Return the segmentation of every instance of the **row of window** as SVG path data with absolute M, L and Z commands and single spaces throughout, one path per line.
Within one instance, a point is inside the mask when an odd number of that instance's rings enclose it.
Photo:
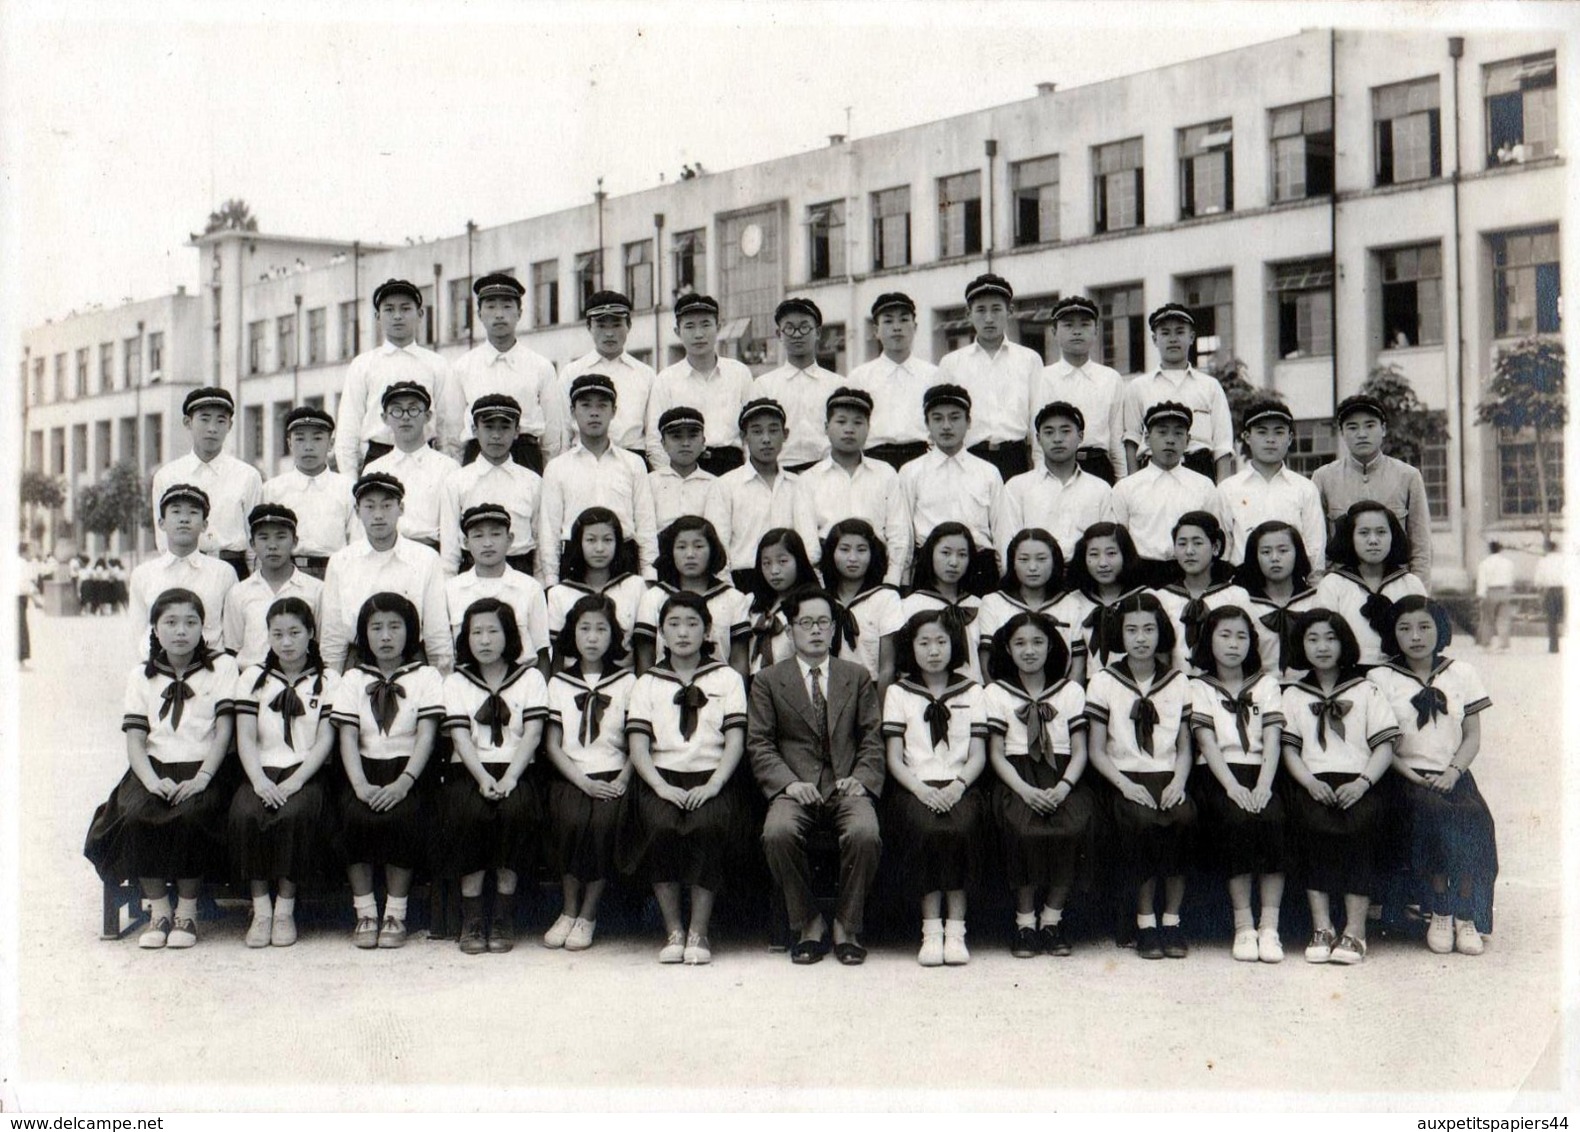
M 115 421 L 105 420 L 94 422 L 91 466 L 96 477 L 118 460 L 138 463 L 139 441 L 136 417 L 128 416 Z M 48 429 L 48 463 L 45 458 L 46 430 L 34 428 L 29 435 L 28 467 L 59 477 L 66 476 L 68 463 L 67 430 L 64 426 Z M 159 466 L 165 460 L 163 440 L 164 413 L 144 414 L 141 451 L 146 454 L 140 466 L 144 471 Z M 82 422 L 71 427 L 70 465 L 73 476 L 87 474 L 90 468 L 89 425 Z M 112 435 L 119 430 L 119 446 L 112 448 Z
M 61 351 L 53 356 L 53 383 L 46 390 L 46 357 L 41 355 L 32 359 L 31 403 L 44 403 L 47 392 L 51 400 L 58 401 L 129 388 L 142 384 L 145 341 L 148 370 L 151 377 L 162 377 L 164 365 L 164 333 L 156 331 L 125 338 L 120 344 L 121 367 L 119 385 L 117 381 L 115 342 L 101 342 L 97 350 L 97 386 L 90 384 L 90 366 L 92 351 L 87 347 L 78 348 L 73 355 Z M 27 387 L 29 375 L 23 362 L 21 377 L 23 388 Z

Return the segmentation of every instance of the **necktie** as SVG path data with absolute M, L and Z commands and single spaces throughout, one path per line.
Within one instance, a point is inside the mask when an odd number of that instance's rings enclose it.
M 1027 729 L 1027 755 L 1034 762 L 1051 761 L 1051 752 L 1046 743 L 1046 727 L 1057 715 L 1057 709 L 1051 704 L 1044 701 L 1024 703 L 1017 711 L 1017 717 Z
M 1083 626 L 1087 631 L 1089 653 L 1097 658 L 1099 666 L 1106 665 L 1109 657 L 1123 650 L 1119 633 L 1121 621 L 1116 612 L 1118 601 L 1109 606 L 1099 602 L 1083 621 Z
M 768 667 L 772 662 L 772 644 L 774 639 L 782 630 L 780 619 L 777 613 L 770 612 L 759 615 L 753 624 L 751 630 L 753 641 L 751 653 L 752 665 L 757 668 Z
M 1350 701 L 1335 699 L 1318 699 L 1309 705 L 1311 711 L 1318 721 L 1318 743 L 1325 748 L 1327 744 L 1327 732 L 1330 726 L 1335 735 L 1341 739 L 1347 738 L 1344 718 L 1352 707 Z
M 1362 604 L 1360 612 L 1362 616 L 1375 633 L 1382 637 L 1386 637 L 1388 633 L 1390 615 L 1393 603 L 1379 592 L 1370 592 Z
M 1261 624 L 1274 633 L 1279 642 L 1279 665 L 1281 670 L 1288 668 L 1291 651 L 1291 643 L 1290 638 L 1294 617 L 1288 608 L 1282 606 L 1260 617 Z
M 681 708 L 679 726 L 682 738 L 688 740 L 694 735 L 698 725 L 700 710 L 707 704 L 707 696 L 704 690 L 694 684 L 688 684 L 675 694 L 673 702 Z
M 474 715 L 474 720 L 478 723 L 488 726 L 490 730 L 490 742 L 492 747 L 497 749 L 503 746 L 504 728 L 510 717 L 510 709 L 499 692 L 491 692 Z
M 162 704 L 157 716 L 161 720 L 170 718 L 172 731 L 178 730 L 181 722 L 184 702 L 196 694 L 186 682 L 183 676 L 174 676 L 171 682 L 161 694 Z
M 814 716 L 816 717 L 819 746 L 823 757 L 819 772 L 818 788 L 820 793 L 826 797 L 832 787 L 832 770 L 828 728 L 828 718 L 827 703 L 821 684 L 821 672 L 819 667 L 815 666 L 810 669 L 811 699 Z
M 1242 752 L 1250 753 L 1248 725 L 1252 707 L 1251 689 L 1246 688 L 1237 696 L 1224 695 L 1221 701 L 1223 709 L 1234 713 L 1237 732 Z
M 928 724 L 931 744 L 935 748 L 947 744 L 949 726 L 951 718 L 951 712 L 948 706 L 936 699 L 930 699 L 923 713 L 923 719 Z
M 1421 689 L 1409 702 L 1417 711 L 1416 725 L 1418 729 L 1428 727 L 1436 716 L 1449 714 L 1446 695 L 1440 688 L 1428 686 Z
M 367 685 L 367 692 L 376 723 L 380 732 L 388 735 L 399 709 L 399 700 L 405 697 L 406 691 L 394 676 L 378 678 Z
M 842 653 L 841 645 L 845 648 L 852 649 L 856 647 L 859 634 L 859 630 L 853 612 L 841 605 L 836 604 L 833 613 L 836 624 L 837 632 L 835 641 L 836 647 L 834 651 L 838 654 Z
M 1203 598 L 1195 597 L 1188 600 L 1181 613 L 1181 623 L 1184 629 L 1185 643 L 1187 649 L 1194 649 L 1200 635 L 1201 626 L 1208 612 L 1208 608 Z
M 601 732 L 601 723 L 605 710 L 613 703 L 610 696 L 596 691 L 591 690 L 575 695 L 574 702 L 576 707 L 581 714 L 578 732 L 578 742 L 584 747 L 598 739 Z
M 287 747 L 294 750 L 293 719 L 306 715 L 306 709 L 294 687 L 288 684 L 271 700 L 268 707 L 281 715 L 284 737 Z
M 1161 721 L 1156 705 L 1147 697 L 1143 696 L 1138 698 L 1132 706 L 1129 717 L 1133 723 L 1138 746 L 1148 757 L 1154 756 L 1154 730 Z

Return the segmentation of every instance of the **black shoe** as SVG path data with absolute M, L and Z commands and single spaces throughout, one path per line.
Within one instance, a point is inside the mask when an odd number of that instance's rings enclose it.
M 1039 954 L 1040 950 L 1036 929 L 1029 926 L 1020 926 L 1016 929 L 1014 941 L 1012 945 L 1012 956 L 1019 958 L 1031 958 Z
M 829 951 L 828 945 L 826 940 L 800 940 L 791 947 L 790 952 L 792 963 L 799 965 L 810 965 L 818 963 Z
M 1136 947 L 1137 953 L 1142 959 L 1157 960 L 1164 958 L 1165 952 L 1160 939 L 1159 928 L 1141 928 L 1138 933 Z
M 487 952 L 487 940 L 483 910 L 483 899 L 479 897 L 463 897 L 461 902 L 462 906 L 462 922 L 458 942 L 459 948 L 464 954 L 473 955 L 481 954 Z
M 515 895 L 496 893 L 488 931 L 487 950 L 491 953 L 508 953 L 513 949 L 516 937 L 515 924 Z
M 1160 928 L 1163 955 L 1172 959 L 1184 959 L 1188 954 L 1188 946 L 1185 939 L 1182 927 L 1178 925 L 1165 925 Z
M 1073 949 L 1064 932 L 1062 923 L 1046 925 L 1040 931 L 1043 952 L 1051 956 L 1066 957 L 1072 954 Z

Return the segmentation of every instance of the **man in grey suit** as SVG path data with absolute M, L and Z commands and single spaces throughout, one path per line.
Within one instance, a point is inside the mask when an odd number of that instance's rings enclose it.
M 796 654 L 759 672 L 753 679 L 749 705 L 747 747 L 753 773 L 770 802 L 762 839 L 770 871 L 783 891 L 790 924 L 800 939 L 790 950 L 793 963 L 814 964 L 830 950 L 824 918 L 815 905 L 805 839 L 820 822 L 830 824 L 838 834 L 840 853 L 838 905 L 832 927 L 833 952 L 843 965 L 859 965 L 867 955 L 859 940 L 867 895 L 878 865 L 882 845 L 873 801 L 881 792 L 886 772 L 877 687 L 864 667 L 829 655 L 837 630 L 832 597 L 820 588 L 808 587 L 794 592 L 783 604 Z

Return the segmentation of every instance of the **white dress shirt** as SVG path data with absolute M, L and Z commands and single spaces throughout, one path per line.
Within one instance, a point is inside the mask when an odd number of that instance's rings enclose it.
M 450 578 L 444 584 L 451 635 L 458 638 L 466 610 L 472 603 L 485 598 L 496 598 L 510 606 L 522 638 L 522 659 L 524 663 L 535 663 L 537 653 L 549 647 L 548 615 L 545 591 L 535 578 L 507 566 L 501 576 L 493 578 L 480 577 L 474 568 Z
M 1077 542 L 1088 526 L 1107 518 L 1112 489 L 1105 481 L 1076 467 L 1068 480 L 1061 480 L 1049 470 L 1045 461 L 1039 467 L 1010 479 L 1004 486 L 999 509 L 995 517 L 996 546 L 1006 571 L 1012 568 L 1007 556 L 1010 540 L 1024 528 L 1041 528 L 1053 535 L 1067 563 L 1071 560 Z
M 1270 477 L 1265 476 L 1252 465 L 1248 465 L 1216 486 L 1229 540 L 1227 560 L 1236 565 L 1243 562 L 1250 534 L 1261 522 L 1280 520 L 1290 523 L 1300 532 L 1309 561 L 1318 568 L 1326 559 L 1326 523 L 1318 490 L 1311 480 L 1283 466 Z
M 1172 528 L 1182 514 L 1194 510 L 1204 510 L 1222 520 L 1216 487 L 1213 481 L 1181 465 L 1166 471 L 1153 462 L 1120 480 L 1112 491 L 1109 504 L 1111 519 L 1128 527 L 1140 557 L 1153 560 L 1174 560 Z
M 128 615 L 141 658 L 148 657 L 150 633 L 149 613 L 155 600 L 167 589 L 184 588 L 197 594 L 204 606 L 203 639 L 213 650 L 223 649 L 223 614 L 225 598 L 230 588 L 237 583 L 236 573 L 230 565 L 216 558 L 195 551 L 185 556 L 178 556 L 168 551 L 133 568 L 128 584 Z
M 1191 367 L 1181 370 L 1165 370 L 1160 367 L 1148 374 L 1131 380 L 1125 390 L 1123 439 L 1135 444 L 1139 450 L 1146 450 L 1144 416 L 1147 409 L 1163 400 L 1185 404 L 1193 413 L 1187 451 L 1209 449 L 1214 459 L 1234 455 L 1234 439 L 1231 415 L 1223 387 L 1216 379 Z
M 1503 553 L 1490 554 L 1479 563 L 1476 572 L 1475 587 L 1476 597 L 1487 597 L 1491 589 L 1511 589 L 1515 581 L 1515 568 L 1512 560 Z
M 293 567 L 293 573 L 275 590 L 259 571 L 231 587 L 225 597 L 223 611 L 223 640 L 225 649 L 234 654 L 239 666 L 260 665 L 269 651 L 266 612 L 275 600 L 294 596 L 305 601 L 312 609 L 316 623 L 319 613 L 323 583 L 314 576 Z
M 798 466 L 822 459 L 831 450 L 826 434 L 826 399 L 843 384 L 843 379 L 837 374 L 814 363 L 803 370 L 787 363 L 758 377 L 754 385 L 753 397 L 768 397 L 778 402 L 785 410 L 788 435 L 780 455 L 781 464 Z
M 262 501 L 290 508 L 297 516 L 297 555 L 326 557 L 360 535 L 360 526 L 355 520 L 355 502 L 351 492 L 353 481 L 350 477 L 326 469 L 315 476 L 309 476 L 293 468 L 264 482 Z
M 971 422 L 966 445 L 973 446 L 983 442 L 1005 442 L 1026 441 L 1033 435 L 1032 422 L 1036 408 L 1032 403 L 1032 393 L 1043 366 L 1042 357 L 1034 351 L 1005 339 L 991 355 L 978 341 L 949 353 L 939 363 L 937 381 L 960 385 L 968 391 L 972 399 Z
M 1115 370 L 1090 360 L 1078 367 L 1061 358 L 1057 361 L 1044 367 L 1033 384 L 1033 422 L 1037 411 L 1047 404 L 1062 401 L 1080 409 L 1084 419 L 1082 447 L 1099 447 L 1107 452 L 1117 478 L 1125 475 L 1126 463 L 1123 443 L 1125 379 Z
M 490 394 L 507 394 L 522 406 L 518 433 L 538 439 L 545 461 L 563 450 L 567 433 L 567 401 L 551 362 L 518 339 L 508 351 L 501 352 L 486 340 L 456 360 L 447 394 L 444 415 L 459 422 L 457 449 L 474 436 L 470 408 L 477 399 Z
M 708 501 L 712 494 L 717 477 L 699 467 L 695 467 L 690 475 L 683 477 L 670 466 L 655 468 L 648 476 L 649 488 L 653 499 L 657 529 L 661 532 L 682 515 L 706 516 Z
M 1004 488 L 1004 482 L 994 466 L 962 449 L 951 457 L 933 448 L 905 465 L 898 474 L 911 514 L 915 544 L 920 545 L 937 525 L 946 521 L 958 521 L 969 527 L 978 549 L 995 547 L 994 519 Z
M 148 756 L 162 763 L 202 763 L 207 759 L 214 742 L 217 719 L 234 715 L 238 672 L 232 657 L 222 654 L 213 658 L 209 668 L 191 664 L 180 677 L 192 694 L 183 704 L 178 726 L 174 710 L 159 716 L 165 705 L 164 693 L 175 683 L 175 674 L 166 661 L 157 663 L 154 676 L 146 676 L 144 665 L 138 664 L 128 675 L 123 702 L 122 732 L 143 732 Z
M 601 454 L 595 454 L 579 443 L 545 465 L 539 519 L 539 563 L 545 584 L 551 586 L 560 580 L 561 543 L 570 537 L 572 525 L 585 509 L 600 506 L 613 512 L 619 519 L 624 537 L 635 541 L 639 566 L 644 577 L 651 579 L 655 576 L 657 553 L 657 526 L 647 470 L 636 455 L 610 443 Z
M 608 434 L 613 443 L 628 450 L 644 453 L 646 447 L 646 425 L 648 404 L 656 374 L 652 367 L 624 351 L 615 359 L 605 358 L 595 350 L 560 366 L 559 380 L 569 405 L 569 390 L 575 378 L 588 373 L 600 373 L 610 378 L 616 390 L 616 403 Z M 571 441 L 577 439 L 574 418 L 567 412 L 567 434 Z
M 364 474 L 379 472 L 390 474 L 400 481 L 404 489 L 398 533 L 406 538 L 438 541 L 440 535 L 441 489 L 446 477 L 455 473 L 460 467 L 452 457 L 424 445 L 409 453 L 396 448 L 365 465 Z
M 873 398 L 874 405 L 869 424 L 868 447 L 928 441 L 922 405 L 925 391 L 940 382 L 937 365 L 913 355 L 903 362 L 896 362 L 884 355 L 856 367 L 849 374 L 848 383 L 853 387 L 866 390 Z
M 824 539 L 833 525 L 845 519 L 858 518 L 869 522 L 888 550 L 888 567 L 883 581 L 897 585 L 911 557 L 913 535 L 909 506 L 897 472 L 885 462 L 863 458 L 849 471 L 829 455 L 801 473 L 802 489 L 809 495 L 819 540 Z
M 339 672 L 343 668 L 349 646 L 355 642 L 357 618 L 364 601 L 378 592 L 394 592 L 406 597 L 417 607 L 420 631 L 430 664 L 446 672 L 453 666 L 454 649 L 449 627 L 443 572 L 437 551 L 404 538 L 397 538 L 389 550 L 377 551 L 363 538 L 332 554 L 327 567 L 321 601 L 320 648 L 326 667 Z
M 457 467 L 446 475 L 440 486 L 439 501 L 439 536 L 441 557 L 446 574 L 455 575 L 459 570 L 465 543 L 459 520 L 468 508 L 485 503 L 499 504 L 511 514 L 511 544 L 507 553 L 511 555 L 525 554 L 535 549 L 543 479 L 530 469 L 517 464 L 508 457 L 497 466 L 481 455 L 470 464 Z
M 257 470 L 250 464 L 222 451 L 206 463 L 192 452 L 163 465 L 153 474 L 151 488 L 153 517 L 158 518 L 160 497 L 172 485 L 184 483 L 200 488 L 208 495 L 210 506 L 207 528 L 200 537 L 198 549 L 204 553 L 245 552 L 248 546 L 247 516 L 262 497 L 262 480 Z M 162 551 L 169 548 L 165 533 L 155 525 L 156 547 Z
M 356 356 L 348 367 L 336 417 L 335 450 L 338 471 L 353 478 L 360 473 L 364 449 L 369 440 L 393 445 L 393 437 L 382 416 L 382 392 L 397 381 L 415 381 L 430 392 L 434 414 L 424 435 L 437 438 L 442 449 L 455 450 L 461 421 L 452 416 L 449 398 L 450 366 L 439 354 L 413 343 L 401 348 L 387 342 Z
M 668 458 L 662 447 L 657 419 L 669 408 L 680 406 L 695 408 L 703 414 L 705 443 L 709 448 L 739 445 L 742 440 L 737 420 L 744 405 L 756 395 L 751 371 L 742 361 L 718 356 L 715 369 L 708 374 L 697 373 L 686 358 L 660 371 L 655 378 L 648 406 L 645 428 L 648 456 L 652 468 L 667 466 Z
M 803 488 L 799 476 L 781 469 L 770 481 L 759 474 L 750 461 L 716 480 L 706 515 L 728 551 L 730 570 L 756 569 L 758 540 L 770 529 L 783 527 L 795 530 L 805 543 L 809 557 L 815 562 L 818 555 L 817 529 L 810 496 Z

